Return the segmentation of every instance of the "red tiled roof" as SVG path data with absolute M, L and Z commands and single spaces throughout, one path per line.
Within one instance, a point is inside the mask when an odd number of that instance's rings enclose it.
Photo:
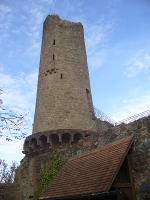
M 100 192 L 108 192 L 111 187 L 114 180 L 127 154 L 132 143 L 133 139 L 132 137 L 128 137 L 114 142 L 105 146 L 102 148 L 89 153 L 83 154 L 79 156 L 69 159 L 58 175 L 50 184 L 43 195 L 40 198 L 40 200 L 45 199 L 49 199 L 59 197 L 63 197 L 80 195 Z

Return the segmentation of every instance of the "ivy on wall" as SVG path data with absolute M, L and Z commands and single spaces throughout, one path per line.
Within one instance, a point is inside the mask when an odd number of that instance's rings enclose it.
M 48 185 L 57 175 L 59 171 L 64 165 L 66 161 L 66 160 L 63 159 L 59 156 L 55 154 L 51 160 L 49 160 L 46 169 L 43 165 L 41 168 L 40 173 L 40 186 L 38 190 L 35 194 L 33 200 L 38 200 L 38 199 L 48 186 Z

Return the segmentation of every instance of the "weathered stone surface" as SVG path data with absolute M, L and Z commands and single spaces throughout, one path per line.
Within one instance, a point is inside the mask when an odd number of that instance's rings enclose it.
M 139 129 L 138 122 L 143 120 L 142 118 L 138 121 L 132 124 L 122 125 L 125 127 L 119 126 L 112 126 L 112 128 L 108 128 L 103 131 L 98 132 L 94 132 L 91 134 L 88 132 L 85 133 L 83 138 L 76 143 L 73 143 L 70 147 L 70 144 L 63 145 L 59 146 L 55 149 L 46 149 L 43 152 L 42 150 L 35 154 L 28 156 L 24 158 L 17 172 L 16 178 L 16 182 L 20 188 L 20 200 L 27 200 L 30 195 L 31 197 L 38 188 L 39 180 L 39 174 L 41 165 L 46 166 L 47 161 L 52 158 L 54 152 L 56 152 L 62 156 L 62 157 L 67 158 L 87 152 L 103 146 L 113 141 L 130 135 L 134 135 L 134 142 L 131 151 L 130 155 L 132 171 L 137 200 L 147 199 L 148 193 L 143 194 L 140 190 L 141 184 L 144 182 L 150 185 L 150 136 L 147 128 L 145 123 L 141 123 L 142 125 Z M 136 129 L 135 124 L 138 124 Z M 134 132 L 133 129 L 133 125 L 134 124 Z
M 0 184 L 0 200 L 17 200 L 15 196 L 15 194 L 16 188 L 14 184 Z
M 38 80 L 38 84 L 36 106 L 34 120 L 33 130 L 33 134 L 38 133 L 59 129 L 72 129 L 89 130 L 93 131 L 96 130 L 94 112 L 91 93 L 88 70 L 86 53 L 84 39 L 83 27 L 81 23 L 75 23 L 67 21 L 61 20 L 57 15 L 53 15 L 47 17 L 44 23 L 43 28 L 43 33 L 41 53 L 39 75 Z
M 148 123 L 148 118 L 143 118 L 131 123 L 126 125 L 128 128 L 127 132 L 118 132 L 118 127 L 114 127 L 112 131 L 113 132 L 115 133 L 117 129 L 117 137 L 114 139 L 122 138 L 128 135 L 133 135 L 134 137 L 134 143 L 132 147 L 131 156 L 132 170 L 132 174 L 134 179 L 134 183 L 136 194 L 136 196 L 137 200 L 142 200 L 148 198 L 149 194 L 147 193 L 143 194 L 140 190 L 140 187 L 143 182 L 148 183 L 146 184 L 150 185 L 150 153 L 149 149 L 150 145 L 150 135 L 148 129 L 149 124 Z M 139 125 L 140 123 L 140 127 Z
M 19 188 L 20 193 L 18 193 L 19 197 L 18 198 L 22 200 L 26 200 L 29 199 L 29 196 L 33 196 L 36 191 L 37 191 L 39 184 L 40 170 L 41 166 L 46 166 L 48 162 L 53 156 L 56 152 L 57 153 L 62 156 L 61 157 L 65 158 L 69 158 L 76 155 L 80 155 L 82 153 L 90 151 L 96 148 L 96 142 L 98 145 L 97 139 L 97 135 L 93 133 L 94 134 L 90 137 L 81 139 L 78 143 L 72 144 L 70 147 L 70 144 L 62 145 L 54 149 L 47 149 L 46 147 L 45 151 L 40 150 L 42 151 L 37 152 L 37 154 L 33 153 L 32 155 L 25 156 L 25 157 L 22 161 L 20 166 L 17 171 L 15 183 Z

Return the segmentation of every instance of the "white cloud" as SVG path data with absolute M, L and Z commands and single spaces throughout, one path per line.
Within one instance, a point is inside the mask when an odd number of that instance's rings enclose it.
M 7 31 L 8 31 L 11 25 L 12 17 L 12 12 L 11 8 L 5 5 L 0 2 L 0 31 L 1 35 L 0 39 L 0 43 L 4 41 L 3 40 L 5 37 L 6 39 L 8 35 L 9 35 Z
M 106 47 L 109 41 L 109 37 L 112 32 L 114 31 L 115 27 L 115 18 L 109 17 L 111 18 L 102 15 L 100 19 L 99 18 L 95 18 L 92 22 L 90 21 L 89 20 L 83 11 L 84 3 L 86 2 L 82 1 L 77 1 L 75 5 L 68 0 L 65 1 L 66 4 L 62 12 L 64 18 L 68 18 L 68 16 L 70 16 L 70 20 L 77 22 L 81 22 L 83 24 L 84 28 L 85 41 L 89 66 L 89 68 L 92 72 L 100 68 L 103 64 L 105 60 L 106 54 Z M 112 16 L 113 10 L 116 8 L 112 8 L 110 4 L 110 11 L 109 16 Z
M 106 19 L 96 20 L 93 24 L 90 24 L 86 23 L 85 26 L 86 45 L 86 46 L 88 50 L 88 51 L 92 53 L 93 47 L 95 48 L 98 45 L 104 45 L 105 42 L 107 42 L 107 39 L 109 35 L 113 30 L 114 29 L 114 25 L 111 23 L 107 21 L 104 20 Z
M 49 5 L 52 4 L 53 0 L 41 0 L 41 2 L 49 4 Z
M 101 67 L 104 63 L 105 61 L 105 55 L 106 57 L 105 52 L 106 51 L 102 50 L 100 52 L 100 50 L 96 52 L 95 53 L 88 57 L 88 62 L 89 68 L 91 72 L 95 71 Z
M 4 91 L 3 96 L 3 100 L 6 106 L 8 106 L 15 109 L 26 110 L 31 108 L 32 106 L 33 108 L 34 96 L 36 91 L 37 79 L 37 71 L 35 71 L 29 74 L 23 74 L 25 73 L 20 74 L 17 76 L 13 76 L 2 71 L 0 74 L 1 86 Z
M 86 21 L 84 21 L 85 42 L 86 43 L 87 55 L 88 60 L 89 68 L 91 71 L 94 71 L 98 69 L 104 64 L 107 52 L 107 47 L 109 40 L 109 35 L 113 32 L 114 28 L 114 24 L 112 22 L 106 21 L 104 20 L 106 19 L 96 20 L 93 24 L 90 24 Z
M 17 76 L 13 76 L 4 72 L 2 69 L 0 72 L 0 86 L 3 90 L 3 93 L 2 98 L 5 106 L 12 110 L 18 111 L 20 113 L 27 113 L 29 110 L 29 114 L 27 117 L 28 122 L 26 126 L 28 134 L 31 134 L 32 130 L 33 116 L 35 104 L 36 91 L 37 83 L 37 75 L 38 75 L 37 71 L 34 71 L 28 74 L 23 73 Z M 23 157 L 22 151 L 23 147 L 23 144 L 24 140 L 15 140 L 11 142 L 6 141 L 4 138 L 0 138 L 0 155 L 1 159 L 5 159 L 9 164 L 15 159 L 18 163 Z
M 28 6 L 26 12 L 27 12 L 27 16 L 28 16 L 25 20 L 25 21 L 27 24 L 26 30 L 26 34 L 29 39 L 29 40 L 31 44 L 29 49 L 28 47 L 29 54 L 31 51 L 32 55 L 38 53 L 39 53 L 41 46 L 41 38 L 42 28 L 42 24 L 48 12 L 53 5 L 51 0 L 42 0 L 38 2 L 36 2 L 36 1 L 30 5 L 30 9 Z M 43 2 L 50 5 L 49 6 L 49 8 L 47 5 L 43 4 Z M 28 20 L 29 19 L 31 20 Z
M 136 54 L 130 61 L 128 65 L 126 75 L 129 77 L 135 77 L 143 72 L 146 72 L 149 68 L 150 70 L 150 53 L 145 51 L 146 50 L 141 49 L 143 50 L 139 50 Z
M 15 160 L 19 165 L 20 160 L 25 156 L 22 153 L 23 148 L 23 144 L 24 140 L 17 140 L 10 142 L 6 141 L 4 138 L 0 138 L 0 158 L 5 160 L 6 162 L 6 163 L 10 164 Z
M 80 0 L 81 1 L 76 1 L 75 4 L 71 1 L 69 0 L 65 0 L 63 4 L 65 4 L 65 7 L 64 5 L 62 11 L 61 9 L 61 13 L 63 17 L 63 18 L 67 19 L 68 17 L 69 16 L 72 21 L 81 21 L 81 18 L 84 19 L 83 12 L 84 1 Z M 56 2 L 56 9 L 57 11 L 57 6 L 58 2 Z
M 41 42 L 40 34 L 42 22 L 44 18 L 44 16 L 41 10 L 37 7 L 33 8 L 31 8 L 29 12 L 29 17 L 31 20 L 29 21 L 28 28 L 26 32 L 28 38 L 29 38 L 31 45 L 29 49 L 30 52 L 35 53 L 35 51 L 38 52 L 40 51 L 40 47 L 41 45 L 40 40 Z
M 11 11 L 10 7 L 6 6 L 7 5 L 0 4 L 0 16 L 2 16 L 6 15 L 6 14 L 11 12 Z
M 83 21 L 84 23 L 85 41 L 87 52 L 88 64 L 89 62 L 89 68 L 92 70 L 90 71 L 94 71 L 100 68 L 104 63 L 106 58 L 107 52 L 107 47 L 109 42 L 109 38 L 110 34 L 114 31 L 115 27 L 115 23 L 114 21 L 106 20 L 106 19 L 102 17 L 99 21 L 99 19 L 94 21 L 93 23 L 89 23 L 89 22 L 85 20 Z
M 0 88 L 4 89 L 3 90 L 2 98 L 4 106 L 8 108 L 10 110 L 12 110 L 19 113 L 20 114 L 27 114 L 27 115 L 24 122 L 25 132 L 29 134 L 31 134 L 32 130 L 33 117 L 35 105 L 36 90 L 37 84 L 37 71 L 27 74 L 21 73 L 23 74 L 18 75 L 18 77 L 15 77 L 9 74 L 0 71 Z
M 135 98 L 124 100 L 123 99 L 122 105 L 119 106 L 119 111 L 116 111 L 118 112 L 112 114 L 112 118 L 117 121 L 119 121 L 132 116 L 136 115 L 145 111 L 150 110 L 150 93 L 148 92 L 147 94 L 143 95 L 140 96 Z
M 42 24 L 47 14 L 51 7 L 52 1 L 53 0 L 36 0 L 25 4 L 22 8 L 19 9 L 19 8 L 12 5 L 9 7 L 5 5 L 0 3 L 0 32 L 1 36 L 0 38 L 0 42 L 3 47 L 9 46 L 9 51 L 7 52 L 11 57 L 14 53 L 14 47 L 15 49 L 15 53 L 21 53 L 18 51 L 21 51 L 22 53 L 26 53 L 30 55 L 35 56 L 39 55 L 40 50 L 41 46 L 41 42 Z M 21 47 L 22 44 L 17 41 L 12 40 L 12 36 L 18 40 L 20 39 L 18 38 L 24 38 L 24 41 L 27 41 L 28 46 Z M 6 39 L 9 40 L 9 43 L 5 43 Z M 15 16 L 20 16 L 19 19 Z M 49 2 L 49 8 L 47 5 Z M 17 49 L 16 47 L 18 44 Z M 23 48 L 23 52 L 22 51 Z

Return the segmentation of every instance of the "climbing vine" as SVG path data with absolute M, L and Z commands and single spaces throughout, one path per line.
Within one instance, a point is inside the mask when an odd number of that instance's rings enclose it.
M 40 186 L 38 190 L 35 194 L 33 200 L 38 200 L 38 199 L 47 187 L 50 182 L 56 177 L 59 171 L 63 166 L 65 164 L 66 160 L 63 159 L 59 156 L 55 154 L 51 160 L 49 160 L 46 168 L 43 166 L 41 167 L 40 172 Z

